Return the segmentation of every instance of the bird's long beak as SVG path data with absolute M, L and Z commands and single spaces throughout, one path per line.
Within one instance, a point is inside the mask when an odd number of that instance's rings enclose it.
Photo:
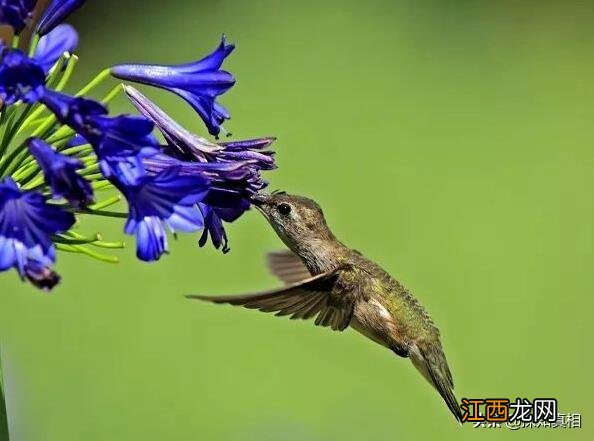
M 269 214 L 271 205 L 271 195 L 267 194 L 257 194 L 251 197 L 251 203 L 265 218 L 269 220 Z
M 251 197 L 251 201 L 253 205 L 260 209 L 264 205 L 270 200 L 270 195 L 262 194 L 257 194 Z

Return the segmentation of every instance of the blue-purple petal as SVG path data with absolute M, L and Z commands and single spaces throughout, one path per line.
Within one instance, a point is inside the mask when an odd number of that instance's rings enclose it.
M 101 104 L 95 101 L 78 97 L 73 97 L 53 91 L 48 91 L 42 99 L 43 103 L 54 113 L 61 123 L 68 125 L 91 144 L 99 160 L 102 173 L 113 182 L 117 180 L 119 185 L 132 185 L 145 174 L 142 159 L 157 154 L 160 150 L 159 143 L 152 134 L 154 125 L 151 121 L 144 117 L 137 115 L 122 115 L 114 117 L 107 116 L 107 109 Z
M 4 271 L 10 268 L 15 268 L 22 278 L 26 278 L 39 287 L 45 289 L 51 289 L 60 278 L 50 269 L 55 261 L 55 247 L 50 236 L 67 231 L 75 222 L 74 216 L 59 207 L 47 204 L 42 194 L 35 191 L 22 191 L 10 177 L 0 181 L 0 271 Z
M 235 83 L 234 77 L 228 72 L 220 69 L 224 60 L 231 52 L 234 46 L 225 44 L 224 37 L 217 49 L 207 56 L 196 62 L 179 65 L 131 64 L 123 64 L 112 67 L 111 72 L 116 78 L 140 83 L 168 90 L 180 96 L 190 104 L 203 120 L 212 135 L 218 135 L 221 130 L 221 124 L 230 117 L 229 112 L 222 106 L 215 101 L 217 97 L 228 91 Z
M 35 60 L 30 58 L 23 52 L 17 49 L 11 49 L 4 47 L 0 49 L 2 57 L 0 68 L 0 99 L 7 105 L 13 104 L 17 101 L 22 100 L 28 103 L 32 103 L 37 101 L 44 95 L 45 77 L 45 73 L 40 65 Z
M 45 11 L 36 28 L 36 33 L 43 36 L 49 33 L 57 26 L 62 23 L 64 19 L 68 16 L 75 10 L 84 4 L 86 0 L 53 0 Z
M 0 24 L 5 25 L 9 25 L 13 27 L 15 34 L 20 34 L 23 29 L 27 26 L 32 16 L 32 12 L 35 6 L 37 0 L 0 0 Z
M 213 208 L 205 204 L 200 204 L 200 208 L 204 216 L 205 227 L 198 243 L 201 248 L 206 244 L 209 236 L 213 245 L 216 249 L 222 248 L 223 253 L 227 253 L 230 250 L 228 246 L 228 239 L 222 221 Z
M 92 187 L 88 181 L 77 173 L 77 170 L 82 169 L 84 166 L 80 160 L 66 156 L 56 151 L 49 145 L 37 138 L 33 138 L 28 141 L 29 150 L 40 166 L 44 174 L 45 179 L 50 187 L 55 198 L 65 198 L 73 208 L 78 209 L 86 207 L 94 202 Z
M 167 249 L 167 242 L 164 225 L 173 231 L 193 232 L 202 228 L 204 224 L 202 214 L 197 205 L 205 196 L 208 190 L 208 182 L 200 176 L 180 176 L 177 168 L 173 167 L 153 176 L 143 176 L 135 186 L 124 186 L 120 188 L 129 203 L 129 216 L 125 228 L 126 234 L 135 234 L 137 242 L 137 255 L 139 259 L 147 261 L 157 260 Z
M 43 69 L 47 73 L 64 53 L 72 53 L 78 45 L 78 34 L 74 28 L 67 24 L 61 24 L 46 35 L 40 38 L 33 57 Z

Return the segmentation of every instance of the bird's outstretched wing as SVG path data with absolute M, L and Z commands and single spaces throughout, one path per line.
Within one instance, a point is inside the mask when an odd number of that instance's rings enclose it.
M 186 298 L 209 301 L 215 303 L 224 303 L 259 310 L 265 312 L 275 312 L 277 316 L 283 316 L 290 315 L 290 319 L 309 319 L 316 316 L 315 324 L 319 326 L 327 326 L 334 330 L 342 331 L 350 324 L 354 307 L 354 299 L 348 295 L 343 296 L 335 292 L 335 288 L 340 278 L 341 268 L 334 270 L 311 277 L 276 290 L 260 293 L 232 296 L 212 296 L 190 295 Z
M 281 250 L 268 253 L 266 257 L 268 267 L 271 273 L 277 277 L 286 284 L 293 284 L 307 279 L 311 277 L 311 274 L 307 268 L 298 256 L 290 250 Z

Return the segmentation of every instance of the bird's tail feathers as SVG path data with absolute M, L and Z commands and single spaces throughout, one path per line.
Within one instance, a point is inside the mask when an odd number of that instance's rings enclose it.
M 418 341 L 410 348 L 409 355 L 413 364 L 421 373 L 437 390 L 458 422 L 461 422 L 462 412 L 459 404 L 453 391 L 454 387 L 452 375 L 449 369 L 445 355 L 439 343 L 423 341 Z

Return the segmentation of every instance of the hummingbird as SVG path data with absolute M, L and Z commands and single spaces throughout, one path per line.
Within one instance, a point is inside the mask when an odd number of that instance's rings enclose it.
M 289 250 L 270 253 L 267 260 L 270 271 L 286 284 L 282 288 L 258 293 L 232 296 L 214 296 L 192 295 L 186 297 L 222 304 L 236 305 L 297 319 L 315 319 L 315 325 L 329 328 L 335 331 L 342 331 L 350 327 L 376 343 L 385 347 L 400 357 L 409 358 L 414 366 L 439 393 L 456 419 L 461 423 L 462 413 L 453 391 L 454 383 L 441 343 L 439 330 L 427 312 L 407 288 L 377 264 L 340 242 L 331 231 L 318 204 L 309 198 L 280 192 L 253 195 L 252 203 L 263 215 Z

